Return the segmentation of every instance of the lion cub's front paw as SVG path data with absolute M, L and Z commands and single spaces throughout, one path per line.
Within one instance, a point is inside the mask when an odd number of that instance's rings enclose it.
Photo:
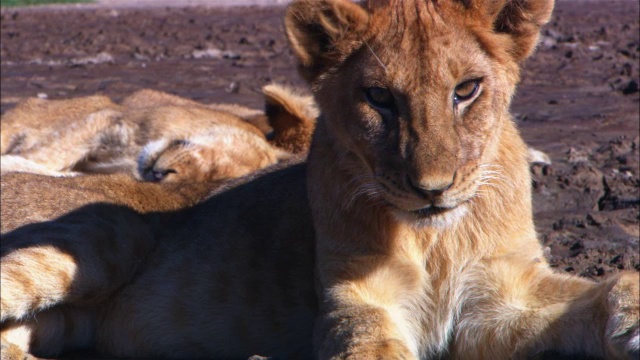
M 353 360 L 412 360 L 416 359 L 415 355 L 403 344 L 398 340 L 384 340 L 386 341 L 371 342 L 365 343 L 358 346 L 352 351 L 347 354 L 346 359 Z
M 634 273 L 628 272 L 622 274 L 610 291 L 607 297 L 607 304 L 609 312 L 609 316 L 606 327 L 606 338 L 611 357 L 623 359 L 640 359 L 640 273 Z

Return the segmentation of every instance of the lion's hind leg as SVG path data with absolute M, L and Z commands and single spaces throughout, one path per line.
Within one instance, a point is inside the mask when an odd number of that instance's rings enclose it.
M 3 324 L 1 329 L 3 353 L 2 360 L 15 358 L 24 359 L 35 359 L 31 354 L 42 357 L 57 357 L 65 351 L 88 349 L 93 347 L 95 342 L 95 314 L 92 310 L 63 306 L 59 306 L 34 314 L 30 319 L 19 321 L 9 321 Z M 6 350 L 8 355 L 3 354 Z M 22 357 L 18 356 L 23 353 Z
M 3 337 L 7 340 L 8 335 L 27 331 L 41 340 L 37 343 L 49 352 L 56 353 L 55 345 L 65 343 L 52 340 L 59 332 L 53 324 L 64 324 L 65 322 L 43 320 L 56 316 L 68 319 L 68 311 L 59 312 L 64 308 L 78 306 L 88 310 L 100 308 L 117 290 L 130 281 L 145 258 L 155 247 L 155 239 L 148 224 L 142 216 L 126 208 L 112 205 L 96 204 L 79 209 L 54 221 L 28 225 L 2 235 L 0 273 L 2 286 L 0 290 L 0 308 Z M 63 328 L 62 332 L 66 340 L 70 333 Z
M 639 292 L 640 278 L 638 273 L 623 273 L 598 283 L 574 276 L 554 273 L 543 260 L 506 257 L 487 261 L 484 268 L 464 286 L 465 301 L 460 313 L 456 334 L 454 352 L 458 358 L 524 358 L 550 350 L 567 354 L 575 354 L 616 359 L 637 359 L 640 297 Z

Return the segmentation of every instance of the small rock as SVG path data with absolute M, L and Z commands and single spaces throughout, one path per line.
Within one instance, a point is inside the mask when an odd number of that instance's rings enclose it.
M 618 254 L 619 255 L 615 255 L 610 261 L 609 260 L 610 264 L 618 264 L 622 258 L 622 255 Z
M 639 86 L 637 81 L 633 80 L 632 80 L 628 82 L 621 90 L 624 95 L 628 95 L 633 94 L 639 92 Z
M 546 49 L 551 49 L 556 47 L 557 43 L 557 41 L 551 37 L 547 36 L 543 36 L 540 42 L 542 46 Z
M 586 218 L 588 224 L 592 226 L 596 226 L 599 227 L 607 222 L 607 217 L 597 213 L 589 213 Z
M 584 271 L 580 273 L 580 276 L 586 276 L 595 277 L 604 275 L 605 272 L 603 268 L 595 265 L 590 265 L 592 266 L 587 267 Z
M 229 51 L 225 51 L 223 54 L 223 58 L 227 59 L 236 60 L 241 58 L 240 54 L 233 52 Z
M 570 252 L 570 256 L 572 257 L 576 256 L 581 253 L 584 249 L 584 244 L 583 246 L 582 241 L 578 240 L 569 248 Z
M 239 91 L 240 86 L 239 83 L 234 81 L 233 83 L 232 81 L 229 85 L 225 90 L 226 92 L 231 93 L 238 93 Z
M 541 151 L 534 148 L 529 147 L 528 150 L 527 161 L 532 165 L 537 164 L 535 165 L 540 165 L 544 166 L 553 164 L 549 156 L 545 153 Z
M 577 149 L 573 147 L 570 147 L 569 151 L 567 153 L 568 157 L 568 161 L 573 164 L 582 163 L 588 163 L 589 161 L 589 153 L 585 150 L 581 149 Z
M 565 42 L 569 40 L 571 38 L 553 29 L 546 29 L 545 32 L 545 36 L 550 38 L 558 42 Z
M 207 58 L 218 59 L 222 58 L 223 54 L 222 50 L 217 49 L 213 49 L 209 48 L 210 49 L 202 50 L 194 50 L 191 55 L 192 58 L 197 59 Z
M 74 66 L 78 66 L 90 64 L 112 63 L 116 62 L 114 58 L 110 53 L 105 52 L 101 52 L 94 56 L 90 56 L 72 59 L 70 60 L 70 64 Z

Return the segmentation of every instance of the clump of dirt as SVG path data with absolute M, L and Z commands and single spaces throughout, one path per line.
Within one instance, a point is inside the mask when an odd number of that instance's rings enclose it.
M 638 148 L 640 144 L 640 136 L 630 139 L 623 135 L 604 144 L 593 147 L 570 147 L 565 154 L 565 159 L 557 165 L 532 166 L 534 201 L 537 216 L 537 223 L 543 244 L 547 246 L 550 263 L 565 271 L 592 277 L 624 269 L 633 269 L 640 270 L 640 255 L 638 251 L 638 239 L 640 235 L 640 217 L 638 211 L 640 204 L 640 178 L 638 172 Z

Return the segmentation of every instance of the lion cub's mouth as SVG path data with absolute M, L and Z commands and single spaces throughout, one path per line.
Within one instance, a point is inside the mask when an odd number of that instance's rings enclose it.
M 453 207 L 448 207 L 430 206 L 416 210 L 402 210 L 396 207 L 395 215 L 397 219 L 407 222 L 417 227 L 432 226 L 444 228 L 450 227 L 459 221 L 467 212 L 467 206 L 463 203 Z
M 409 211 L 413 214 L 419 217 L 424 218 L 440 215 L 448 212 L 456 208 L 449 208 L 433 206 L 429 206 L 424 208 L 412 211 Z
M 434 227 L 447 228 L 455 224 L 467 214 L 468 210 L 468 206 L 467 201 L 463 201 L 457 202 L 451 206 L 440 206 L 432 204 L 418 209 L 408 209 L 391 201 L 387 200 L 387 202 L 393 210 L 392 213 L 397 220 L 407 223 L 419 228 L 426 227 Z

